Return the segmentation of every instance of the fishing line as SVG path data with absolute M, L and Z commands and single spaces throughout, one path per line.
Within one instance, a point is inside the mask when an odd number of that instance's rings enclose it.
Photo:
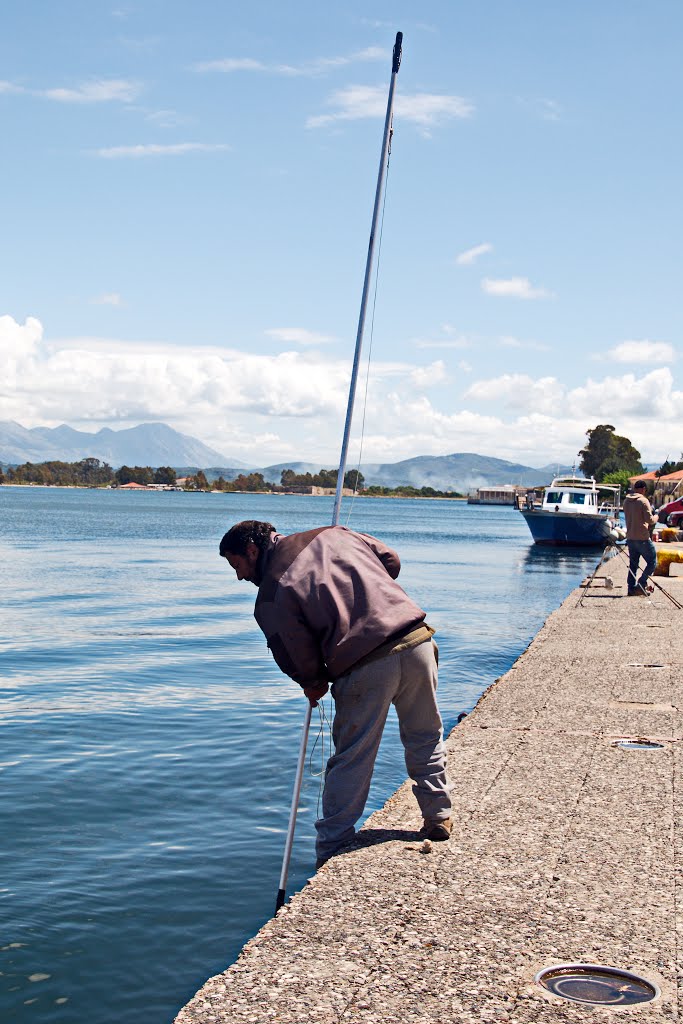
M 316 817 L 321 818 L 321 802 L 324 785 L 324 779 L 327 757 L 325 752 L 326 748 L 325 735 L 325 725 L 327 725 L 327 744 L 328 756 L 332 749 L 332 723 L 327 714 L 324 700 L 320 699 L 317 703 L 319 718 L 319 727 L 309 754 L 309 776 L 319 779 Z M 314 770 L 313 757 L 320 740 L 320 747 L 321 766 L 319 771 Z
M 393 122 L 390 130 L 384 190 L 377 255 L 370 333 L 368 349 L 367 365 L 359 445 L 359 453 L 356 471 L 356 479 L 346 521 L 348 527 L 358 491 L 358 478 L 361 466 L 367 407 L 372 346 L 374 335 L 374 329 L 379 277 L 381 261 L 383 232 L 388 187 L 391 156 L 391 145 L 393 138 Z

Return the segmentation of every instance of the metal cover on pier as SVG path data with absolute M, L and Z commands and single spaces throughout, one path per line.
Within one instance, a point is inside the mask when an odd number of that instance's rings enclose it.
M 664 744 L 659 742 L 643 739 L 630 740 L 624 739 L 615 742 L 614 745 L 624 750 L 631 751 L 650 751 L 661 750 L 665 748 Z
M 600 1006 L 625 1006 L 653 1000 L 659 995 L 659 989 L 655 984 L 629 971 L 617 968 L 588 964 L 561 964 L 541 970 L 534 978 L 535 982 L 550 992 L 565 999 L 579 1003 Z

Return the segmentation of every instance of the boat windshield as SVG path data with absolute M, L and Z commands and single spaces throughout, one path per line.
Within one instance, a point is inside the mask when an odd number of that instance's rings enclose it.
M 570 504 L 584 504 L 586 500 L 586 493 L 568 493 L 568 500 Z
M 563 495 L 561 491 L 549 491 L 546 495 L 545 501 L 549 504 L 560 504 L 562 500 Z

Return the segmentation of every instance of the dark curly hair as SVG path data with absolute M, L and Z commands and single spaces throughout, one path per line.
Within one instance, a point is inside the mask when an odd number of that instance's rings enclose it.
M 222 538 L 219 545 L 219 553 L 221 557 L 225 557 L 229 554 L 245 556 L 248 544 L 254 543 L 262 553 L 269 545 L 271 533 L 276 532 L 275 526 L 267 522 L 249 520 L 236 523 Z

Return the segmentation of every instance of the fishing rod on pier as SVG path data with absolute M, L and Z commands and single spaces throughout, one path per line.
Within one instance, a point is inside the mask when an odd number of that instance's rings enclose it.
M 653 587 L 652 593 L 656 589 L 660 591 L 678 610 L 683 610 L 683 604 L 680 603 L 674 595 L 667 590 L 651 575 L 647 583 Z M 629 557 L 624 550 L 622 546 L 617 549 L 618 554 L 624 559 L 630 570 L 630 562 Z
M 392 65 L 379 167 L 358 324 L 344 431 L 341 450 L 332 520 L 332 526 L 338 525 L 340 513 L 343 484 L 352 424 L 354 406 L 374 256 L 376 234 L 392 130 L 393 103 L 396 79 L 401 62 L 403 33 L 397 32 L 392 57 Z M 285 901 L 287 879 L 295 829 L 312 711 L 312 704 L 308 702 L 302 731 L 286 841 L 275 910 L 276 914 Z

